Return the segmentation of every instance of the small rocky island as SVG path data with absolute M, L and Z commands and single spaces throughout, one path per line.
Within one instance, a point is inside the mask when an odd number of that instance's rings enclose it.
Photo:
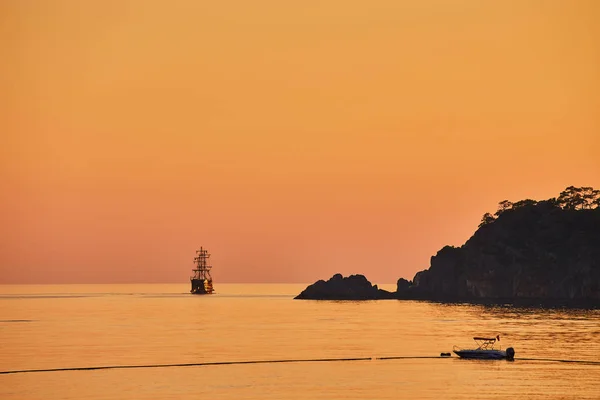
M 344 277 L 340 274 L 336 274 L 327 281 L 320 280 L 309 286 L 295 298 L 300 299 L 335 300 L 364 300 L 391 299 L 395 298 L 395 293 L 380 289 L 376 285 L 372 285 L 364 275 L 352 275 L 348 277 Z
M 578 188 L 571 186 L 561 193 L 559 197 L 541 201 L 527 199 L 513 203 L 507 200 L 502 201 L 494 214 L 486 213 L 474 235 L 461 247 L 444 246 L 432 259 L 429 269 L 418 272 L 410 282 L 402 278 L 398 280 L 396 293 L 385 291 L 372 284 L 363 275 L 355 275 L 345 278 L 337 274 L 327 281 L 321 280 L 308 287 L 295 299 L 341 300 L 396 299 L 416 299 L 442 301 L 465 301 L 518 302 L 537 301 L 567 304 L 588 304 L 600 306 L 600 191 L 589 187 Z

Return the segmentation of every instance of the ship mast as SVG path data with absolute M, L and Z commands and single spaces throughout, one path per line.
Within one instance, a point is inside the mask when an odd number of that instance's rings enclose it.
M 208 259 L 211 257 L 207 250 L 202 247 L 196 251 L 196 255 L 194 258 L 194 263 L 196 267 L 193 270 L 194 274 L 192 279 L 203 281 L 207 280 L 208 281 L 212 282 L 212 278 L 210 272 L 212 266 L 208 264 Z

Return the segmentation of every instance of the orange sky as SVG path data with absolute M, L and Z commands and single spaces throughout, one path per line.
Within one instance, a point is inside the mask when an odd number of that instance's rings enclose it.
M 430 256 L 446 244 L 460 245 L 475 231 L 483 213 L 495 210 L 498 200 L 543 199 L 555 196 L 568 185 L 600 186 L 600 1 L 398 1 L 282 1 L 278 0 L 170 1 L 30 1 L 4 0 L 0 6 L 0 283 L 187 282 L 195 249 L 202 245 L 212 251 L 215 282 L 310 282 L 336 274 L 364 273 L 373 283 L 393 282 L 428 267 Z

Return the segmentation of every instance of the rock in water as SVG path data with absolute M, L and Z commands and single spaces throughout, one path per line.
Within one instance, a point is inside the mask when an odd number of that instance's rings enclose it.
M 364 275 L 352 275 L 348 277 L 344 277 L 340 274 L 336 274 L 327 281 L 320 280 L 309 286 L 294 299 L 329 300 L 372 300 L 377 299 L 392 298 L 393 294 L 387 291 L 378 288 L 377 285 L 372 285 Z

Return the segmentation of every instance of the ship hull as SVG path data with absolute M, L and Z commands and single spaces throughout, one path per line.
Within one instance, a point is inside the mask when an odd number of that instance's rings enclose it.
M 212 294 L 213 292 L 212 280 L 191 279 L 191 288 L 190 293 L 195 294 Z

